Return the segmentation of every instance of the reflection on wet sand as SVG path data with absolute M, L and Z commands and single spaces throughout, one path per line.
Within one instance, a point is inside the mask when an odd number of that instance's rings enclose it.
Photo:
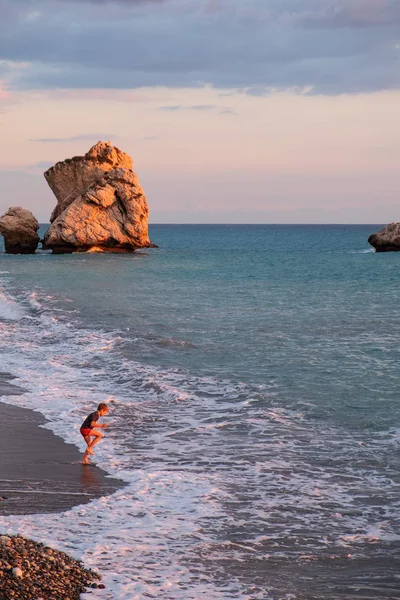
M 92 464 L 82 465 L 81 466 L 80 480 L 82 488 L 82 492 L 93 493 L 95 488 L 101 488 L 104 484 L 104 478 L 101 473 L 101 472 L 96 466 Z

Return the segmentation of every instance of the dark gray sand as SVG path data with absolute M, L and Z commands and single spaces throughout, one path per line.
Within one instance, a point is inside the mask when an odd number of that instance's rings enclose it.
M 41 415 L 35 412 L 0 402 L 0 515 L 60 512 L 69 509 L 76 505 L 86 503 L 95 498 L 110 494 L 124 485 L 122 481 L 110 478 L 100 469 L 93 465 L 87 466 L 81 465 L 82 455 L 74 445 L 68 444 L 48 430 L 38 427 L 46 421 Z M 12 377 L 4 373 L 0 373 L 0 396 L 21 394 L 22 390 L 10 382 Z

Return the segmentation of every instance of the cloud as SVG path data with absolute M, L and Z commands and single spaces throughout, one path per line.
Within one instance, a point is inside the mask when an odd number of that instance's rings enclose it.
M 71 2 L 77 2 L 79 3 L 84 2 L 93 4 L 98 5 L 113 4 L 119 4 L 129 6 L 133 6 L 133 7 L 144 4 L 149 3 L 159 4 L 163 2 L 167 2 L 169 0 L 68 0 Z M 53 2 L 60 3 L 65 3 L 67 0 L 52 0 Z
M 108 140 L 112 139 L 116 139 L 118 136 L 110 134 L 98 133 L 91 134 L 83 134 L 69 137 L 51 138 L 34 138 L 29 140 L 30 142 L 51 143 L 62 143 L 80 141 Z
M 0 75 L 9 89 L 76 89 L 107 88 L 128 89 L 159 86 L 176 87 L 196 87 L 208 85 L 221 89 L 237 89 L 263 94 L 275 89 L 308 90 L 313 93 L 332 94 L 373 91 L 400 88 L 399 49 L 400 0 L 246 0 L 163 0 L 103 0 L 70 1 L 58 0 L 0 0 L 0 60 L 8 66 L 0 68 Z M 25 68 L 15 68 L 15 64 L 24 64 Z
M 4 101 L 10 100 L 9 99 L 11 95 L 3 86 L 4 85 L 2 81 L 0 79 L 0 103 Z
M 163 111 L 172 112 L 176 112 L 182 110 L 183 110 L 183 106 L 177 105 L 172 105 L 170 106 L 162 106 L 158 107 L 158 110 Z
M 219 109 L 219 107 L 215 105 L 205 105 L 193 105 L 189 106 L 181 105 L 171 105 L 161 106 L 157 108 L 157 110 L 169 112 L 194 111 L 206 112 L 207 111 L 218 111 L 218 114 L 223 115 L 233 115 L 237 113 L 229 107 L 224 107 Z
M 321 26 L 335 28 L 349 27 L 354 28 L 376 26 L 380 26 L 400 24 L 400 3 L 396 0 L 341 0 L 326 6 L 322 6 L 322 9 L 309 16 L 305 21 L 308 25 Z
M 190 106 L 178 105 L 168 105 L 166 106 L 162 106 L 158 107 L 158 110 L 170 112 L 185 111 L 204 111 L 213 110 L 217 108 L 215 105 L 194 105 Z

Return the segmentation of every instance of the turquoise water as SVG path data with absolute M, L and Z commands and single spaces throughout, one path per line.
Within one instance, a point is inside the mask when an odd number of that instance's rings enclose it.
M 393 572 L 399 545 L 399 404 L 400 352 L 399 253 L 374 254 L 366 239 L 381 226 L 220 226 L 158 225 L 150 227 L 150 237 L 160 248 L 127 255 L 70 255 L 0 256 L 3 308 L 2 369 L 15 371 L 36 394 L 36 406 L 56 423 L 57 398 L 67 396 L 83 414 L 93 398 L 108 396 L 115 402 L 113 449 L 122 458 L 115 462 L 103 443 L 101 459 L 112 473 L 123 472 L 137 494 L 137 470 L 180 479 L 174 485 L 182 501 L 172 500 L 168 493 L 146 491 L 142 509 L 163 522 L 175 522 L 168 560 L 157 554 L 158 567 L 149 569 L 141 552 L 134 552 L 133 564 L 142 574 L 141 593 L 149 593 L 151 580 L 157 598 L 393 598 L 398 584 Z M 169 593 L 153 577 L 168 578 L 176 560 L 189 576 L 184 583 L 175 581 Z M 167 532 L 151 523 L 151 536 L 145 523 L 138 529 L 154 548 Z M 125 573 L 117 597 L 131 598 L 132 589 Z M 134 539 L 121 524 L 121 543 L 135 545 Z M 126 504 L 116 502 L 114 508 L 126 524 Z M 195 528 L 190 534 L 175 523 L 179 519 Z

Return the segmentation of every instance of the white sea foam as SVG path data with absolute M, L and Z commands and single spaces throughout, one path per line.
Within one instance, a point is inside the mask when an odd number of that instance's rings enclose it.
M 291 411 L 274 404 L 276 389 L 250 390 L 243 384 L 206 377 L 194 377 L 180 369 L 163 369 L 126 359 L 118 350 L 121 335 L 74 327 L 73 316 L 48 310 L 38 294 L 26 296 L 25 309 L 4 296 L 20 316 L 18 321 L 0 323 L 0 357 L 8 357 L 2 368 L 12 372 L 29 392 L 5 400 L 40 411 L 50 420 L 45 426 L 64 439 L 85 449 L 78 428 L 84 416 L 100 401 L 108 400 L 112 408 L 106 442 L 96 447 L 96 460 L 106 471 L 125 480 L 126 487 L 109 496 L 75 508 L 62 515 L 0 517 L 1 531 L 12 533 L 19 532 L 66 550 L 103 574 L 108 592 L 102 598 L 121 600 L 149 598 L 247 600 L 274 598 L 256 587 L 250 592 L 243 586 L 235 566 L 246 560 L 247 555 L 272 556 L 285 560 L 294 555 L 303 559 L 333 548 L 356 547 L 359 553 L 380 540 L 394 540 L 396 519 L 388 505 L 384 526 L 371 522 L 374 513 L 359 509 L 361 497 L 368 493 L 395 495 L 396 487 L 389 477 L 383 477 L 363 466 L 364 457 L 374 456 L 371 450 L 339 432 L 317 429 L 300 411 Z M 337 466 L 322 468 L 318 464 L 325 456 L 327 461 L 337 460 Z M 32 316 L 23 320 L 30 306 Z
M 374 253 L 375 251 L 375 249 L 373 248 L 368 248 L 370 249 L 366 249 L 350 251 L 349 253 L 357 254 L 361 254 Z
M 0 321 L 16 321 L 20 319 L 24 316 L 24 312 L 21 307 L 15 301 L 8 297 L 2 292 L 0 292 Z
M 187 599 L 186 590 L 189 583 L 194 597 L 228 598 L 239 590 L 218 592 L 211 581 L 193 576 L 189 567 L 177 564 L 176 557 L 168 552 L 168 544 L 174 543 L 185 548 L 187 538 L 192 535 L 196 546 L 195 515 L 208 514 L 209 508 L 199 500 L 209 494 L 211 486 L 208 476 L 166 472 L 149 467 L 139 471 L 123 447 L 123 441 L 133 435 L 126 431 L 114 437 L 110 438 L 97 452 L 97 458 L 102 467 L 128 482 L 127 487 L 108 498 L 103 498 L 83 507 L 78 507 L 65 514 L 61 525 L 58 515 L 0 519 L 3 530 L 21 532 L 73 553 L 88 565 L 100 569 L 105 575 L 109 598 L 142 598 L 143 594 Z M 81 330 L 78 335 L 70 326 L 43 312 L 37 296 L 31 296 L 27 299 L 35 310 L 42 313 L 36 323 L 32 320 L 23 327 L 8 328 L 0 326 L 1 341 L 14 349 L 8 354 L 7 369 L 19 377 L 19 382 L 32 390 L 21 396 L 4 399 L 41 412 L 50 420 L 45 426 L 68 441 L 83 446 L 78 430 L 82 418 L 98 402 L 105 399 L 119 408 L 135 405 L 139 420 L 146 421 L 146 411 L 152 411 L 162 395 L 165 402 L 181 402 L 188 398 L 188 393 L 173 384 L 183 376 L 169 372 L 164 379 L 157 370 L 140 365 L 114 364 L 114 375 L 141 378 L 142 385 L 133 404 L 128 397 L 112 397 L 113 382 L 105 386 L 104 365 L 94 369 L 89 364 L 110 351 L 118 340 L 110 335 Z M 15 307 L 15 315 L 23 315 L 23 310 Z

